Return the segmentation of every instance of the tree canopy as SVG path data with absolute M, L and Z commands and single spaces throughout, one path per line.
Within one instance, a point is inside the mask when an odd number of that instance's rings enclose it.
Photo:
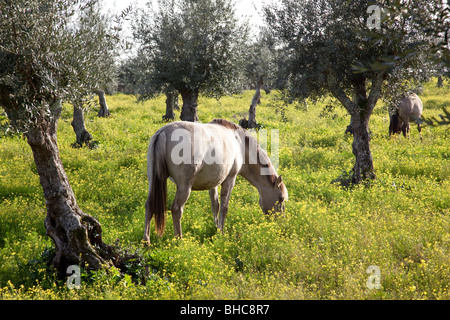
M 13 126 L 18 130 L 26 131 L 28 126 L 38 123 L 47 116 L 51 116 L 50 104 L 57 100 L 70 100 L 88 95 L 100 83 L 105 83 L 114 78 L 115 72 L 112 63 L 112 56 L 117 44 L 115 40 L 118 34 L 106 28 L 97 7 L 97 1 L 89 1 L 85 0 L 73 1 L 60 0 L 56 1 L 35 1 L 20 0 L 16 1 L 6 1 L 0 8 L 1 19 L 0 24 L 0 105 L 5 108 Z
M 192 121 L 196 120 L 197 97 L 199 92 L 209 96 L 217 97 L 237 91 L 242 76 L 245 42 L 247 34 L 247 25 L 239 23 L 235 13 L 233 2 L 229 0 L 159 0 L 159 10 L 150 7 L 139 14 L 133 29 L 135 38 L 140 44 L 135 62 L 139 64 L 141 71 L 137 78 L 146 85 L 137 87 L 145 89 L 140 92 L 144 97 L 150 97 L 157 93 L 176 90 L 181 93 L 183 100 L 182 117 L 185 110 L 187 116 L 183 119 Z
M 285 89 L 290 99 L 304 100 L 308 98 L 319 99 L 330 94 L 339 100 L 351 116 L 351 130 L 354 134 L 353 150 L 356 160 L 353 170 L 353 182 L 375 178 L 369 144 L 370 138 L 368 130 L 369 119 L 378 100 L 382 98 L 395 105 L 403 92 L 413 83 L 426 79 L 430 70 L 428 66 L 430 47 L 434 39 L 431 35 L 426 33 L 416 22 L 419 11 L 422 18 L 425 14 L 432 21 L 431 13 L 426 12 L 428 3 L 420 1 L 381 1 L 377 3 L 372 1 L 314 0 L 281 0 L 280 2 L 263 8 L 269 29 L 278 45 L 285 53 L 281 62 L 286 73 Z M 373 28 L 369 7 L 376 5 L 379 23 Z
M 401 7 L 396 7 L 398 1 L 382 1 L 378 4 L 381 14 L 380 29 L 367 27 L 370 15 L 366 10 L 376 2 L 370 1 L 328 1 L 322 0 L 316 1 L 302 0 L 304 1 L 282 0 L 280 6 L 273 5 L 265 7 L 265 17 L 272 33 L 284 50 L 289 53 L 285 59 L 288 81 L 286 86 L 293 99 L 320 98 L 330 92 L 330 77 L 335 77 L 340 87 L 351 100 L 355 79 L 372 79 L 381 73 L 390 85 L 402 83 L 406 80 L 422 80 L 426 74 L 426 50 L 430 40 L 423 32 L 419 32 L 411 20 L 413 16 L 404 14 Z M 404 7 L 411 11 L 420 11 L 412 2 L 406 0 Z M 389 93 L 383 89 L 382 94 Z

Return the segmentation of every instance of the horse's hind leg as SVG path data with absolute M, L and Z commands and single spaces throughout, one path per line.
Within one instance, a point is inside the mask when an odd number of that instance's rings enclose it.
M 182 213 L 183 215 L 184 206 L 186 202 L 189 197 L 191 191 L 191 187 L 177 185 L 177 189 L 175 197 L 171 208 L 172 216 L 173 220 L 174 232 L 175 237 L 182 237 L 181 221 Z
M 409 123 L 403 123 L 402 128 L 402 132 L 405 138 L 407 137 L 407 133 L 409 132 Z
M 218 188 L 216 187 L 214 188 L 209 190 L 209 193 L 211 201 L 211 207 L 214 217 L 214 221 L 217 228 L 219 225 L 218 215 L 220 207 L 219 207 Z

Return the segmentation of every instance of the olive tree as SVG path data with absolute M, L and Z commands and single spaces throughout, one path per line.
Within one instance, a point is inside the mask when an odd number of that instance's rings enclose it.
M 72 98 L 71 102 L 73 106 L 73 120 L 71 123 L 76 136 L 76 142 L 74 145 L 80 147 L 86 142 L 87 146 L 94 136 L 85 128 L 84 112 L 89 109 L 92 103 L 86 103 L 93 95 L 94 93 L 98 95 L 100 108 L 98 116 L 106 117 L 110 115 L 106 102 L 104 89 L 116 81 L 116 73 L 115 56 L 112 51 L 111 42 L 108 38 L 111 36 L 110 32 L 114 27 L 119 29 L 115 31 L 121 30 L 119 26 L 113 26 L 112 20 L 114 20 L 112 15 L 100 14 L 100 4 L 92 4 L 91 10 L 77 13 L 82 17 L 76 23 L 78 32 L 86 36 L 86 45 L 83 49 L 90 51 L 94 46 L 98 50 L 97 55 L 99 58 L 91 61 L 95 66 L 93 71 L 101 73 L 97 78 L 101 81 L 90 85 L 94 85 L 87 96 L 76 96 Z M 111 45 L 100 46 L 91 42 L 100 40 L 105 43 L 109 43 Z M 127 14 L 131 9 L 127 7 L 122 14 Z M 96 11 L 95 15 L 91 14 L 92 10 Z M 96 34 L 95 38 L 89 35 Z
M 47 214 L 45 221 L 46 232 L 53 239 L 56 254 L 52 263 L 59 271 L 60 275 L 64 275 L 68 265 L 76 264 L 95 269 L 105 265 L 114 265 L 113 248 L 103 242 L 101 225 L 95 218 L 82 211 L 79 207 L 60 158 L 57 140 L 57 124 L 61 114 L 63 101 L 73 101 L 74 98 L 87 96 L 98 83 L 102 83 L 111 76 L 108 69 L 104 69 L 98 62 L 109 58 L 117 44 L 118 38 L 114 30 L 106 31 L 98 26 L 98 0 L 93 0 L 5 0 L 0 6 L 0 105 L 6 112 L 12 127 L 24 134 L 33 154 L 46 202 Z
M 243 127 L 250 128 L 257 128 L 256 113 L 256 108 L 259 103 L 260 105 L 261 93 L 262 88 L 268 95 L 275 84 L 278 70 L 276 61 L 277 59 L 278 53 L 267 33 L 264 29 L 262 29 L 259 36 L 256 41 L 248 46 L 247 53 L 245 75 L 251 86 L 255 88 L 255 93 L 252 99 L 249 110 L 248 123 Z M 241 126 L 246 123 L 242 122 Z
M 159 10 L 149 7 L 138 16 L 133 28 L 135 40 L 139 43 L 138 57 L 135 61 L 139 63 L 141 76 L 136 77 L 145 83 L 137 87 L 144 88 L 140 93 L 145 97 L 150 97 L 162 92 L 180 92 L 183 102 L 180 118 L 186 121 L 198 121 L 197 107 L 199 93 L 209 96 L 218 97 L 237 91 L 242 80 L 245 42 L 247 31 L 246 25 L 238 22 L 232 0 L 159 0 Z
M 379 98 L 387 99 L 396 94 L 401 94 L 408 82 L 425 80 L 428 70 L 424 65 L 427 61 L 431 38 L 412 22 L 420 15 L 413 15 L 419 11 L 421 16 L 426 14 L 423 7 L 426 2 L 402 1 L 380 1 L 376 3 L 372 1 L 314 0 L 280 0 L 279 4 L 268 5 L 264 9 L 265 18 L 269 29 L 278 41 L 278 46 L 285 51 L 282 70 L 286 70 L 285 88 L 291 99 L 304 100 L 308 98 L 319 99 L 329 94 L 337 98 L 351 116 L 351 128 L 354 137 L 352 148 L 355 159 L 352 181 L 358 183 L 363 180 L 375 178 L 373 163 L 370 147 L 369 120 Z

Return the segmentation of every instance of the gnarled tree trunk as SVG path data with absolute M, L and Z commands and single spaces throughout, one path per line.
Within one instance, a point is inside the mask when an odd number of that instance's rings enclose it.
M 85 143 L 89 142 L 93 137 L 87 130 L 85 126 L 84 117 L 84 112 L 82 108 L 81 102 L 75 102 L 74 100 L 73 105 L 73 120 L 71 123 L 72 126 L 76 135 L 76 144 L 80 147 Z
M 366 79 L 362 78 L 356 79 L 354 83 L 354 103 L 349 105 L 350 109 L 348 109 L 351 115 L 351 123 L 354 139 L 352 145 L 352 151 L 356 158 L 353 173 L 352 183 L 358 183 L 365 180 L 375 179 L 372 155 L 371 156 L 370 144 L 369 121 L 378 100 L 381 94 L 381 88 L 383 81 L 383 77 L 381 73 L 373 76 L 371 80 L 371 88 L 369 94 L 367 95 Z
M 176 91 L 166 92 L 166 111 L 165 115 L 162 116 L 162 119 L 166 121 L 175 119 L 174 109 L 175 109 L 178 104 L 178 94 Z
M 370 114 L 367 113 L 368 110 L 361 109 L 352 116 L 352 130 L 354 139 L 352 145 L 352 150 L 355 157 L 355 164 L 353 170 L 353 174 L 352 183 L 358 183 L 364 180 L 373 179 L 375 178 L 373 163 L 370 147 L 370 141 L 369 124 Z
M 199 92 L 198 88 L 194 89 L 189 89 L 179 90 L 180 93 L 182 97 L 183 103 L 180 118 L 181 120 L 186 121 L 196 122 L 199 121 L 198 114 L 197 115 L 198 102 L 198 98 Z
M 99 101 L 100 109 L 98 113 L 98 116 L 101 117 L 108 117 L 110 116 L 110 112 L 106 102 L 105 93 L 103 90 L 99 90 L 96 92 L 99 98 Z
M 42 125 L 30 128 L 26 134 L 28 142 L 32 150 L 47 206 L 47 216 L 45 220 L 46 231 L 55 243 L 56 255 L 53 260 L 53 264 L 59 272 L 61 277 L 65 276 L 66 268 L 71 265 L 85 266 L 89 269 L 97 269 L 105 265 L 112 265 L 111 256 L 111 247 L 105 244 L 102 239 L 102 231 L 100 223 L 94 218 L 84 213 L 78 206 L 60 158 L 57 142 L 57 123 L 61 110 L 61 105 L 59 101 L 52 106 L 52 120 L 42 121 Z
M 352 182 L 355 184 L 365 180 L 375 179 L 375 176 L 370 146 L 369 119 L 380 96 L 383 79 L 382 74 L 373 75 L 372 84 L 369 95 L 367 95 L 367 89 L 366 82 L 367 78 L 362 77 L 353 79 L 353 96 L 351 101 L 339 86 L 338 82 L 331 70 L 328 76 L 328 88 L 332 93 L 343 105 L 347 110 L 351 116 L 351 123 L 347 128 L 346 132 L 350 131 L 353 135 L 352 151 L 355 157 L 355 163 L 353 170 Z
M 249 110 L 248 128 L 255 128 L 257 127 L 256 116 L 256 107 L 260 102 L 261 93 L 261 89 L 263 85 L 263 81 L 261 78 L 256 85 L 256 89 Z

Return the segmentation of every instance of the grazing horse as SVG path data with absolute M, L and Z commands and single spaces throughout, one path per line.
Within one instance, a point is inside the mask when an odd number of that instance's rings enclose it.
M 265 151 L 260 148 L 255 138 L 246 130 L 229 121 L 221 119 L 216 119 L 206 124 L 179 121 L 168 124 L 161 128 L 153 135 L 148 149 L 147 162 L 147 172 L 149 183 L 149 189 L 148 198 L 145 204 L 145 227 L 143 240 L 149 244 L 150 222 L 155 215 L 156 231 L 159 236 L 163 234 L 165 226 L 165 216 L 167 197 L 167 179 L 170 178 L 176 185 L 176 194 L 171 208 L 175 237 L 182 237 L 181 218 L 185 204 L 192 190 L 209 190 L 211 205 L 216 226 L 223 232 L 231 192 L 235 184 L 237 175 L 241 175 L 258 189 L 260 197 L 259 203 L 264 213 L 272 213 L 284 212 L 284 204 L 288 197 L 288 193 L 281 176 L 278 176 Z M 220 204 L 218 194 L 218 185 L 221 185 Z
M 389 135 L 403 132 L 404 137 L 410 130 L 409 121 L 416 121 L 420 119 L 422 114 L 423 109 L 423 105 L 421 100 L 416 94 L 411 92 L 407 92 L 403 97 L 403 98 L 398 106 L 390 117 Z M 418 128 L 419 134 L 421 131 L 421 127 L 419 122 L 418 124 Z

